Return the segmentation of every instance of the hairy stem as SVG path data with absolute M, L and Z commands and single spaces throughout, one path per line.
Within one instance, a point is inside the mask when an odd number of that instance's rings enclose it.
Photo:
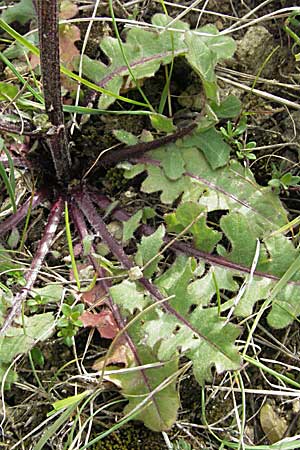
M 61 95 L 60 67 L 59 50 L 58 6 L 57 0 L 38 0 L 37 5 L 41 71 L 42 75 L 45 104 L 45 108 L 51 124 L 51 127 L 47 134 L 47 139 L 50 149 L 55 169 L 58 182 L 65 185 L 69 181 L 70 175 L 71 162 L 66 132 L 64 122 Z
M 96 232 L 98 232 L 103 240 L 120 263 L 128 270 L 134 267 L 134 265 L 124 251 L 122 247 L 109 232 L 104 222 L 97 212 L 90 199 L 88 194 L 78 193 L 75 198 L 87 219 Z M 199 332 L 194 326 L 190 324 L 188 320 L 177 312 L 166 300 L 161 306 L 166 312 L 175 316 L 177 320 L 187 326 L 196 336 L 207 341 L 209 340 Z M 150 294 L 154 301 L 159 301 L 164 300 L 164 297 L 155 285 L 145 277 L 141 277 L 138 281 Z M 215 343 L 209 341 L 212 346 L 216 348 L 221 352 L 224 353 Z
M 194 257 L 212 265 L 247 274 L 251 273 L 251 268 L 233 262 L 221 256 L 208 253 L 202 251 L 185 242 L 176 241 L 170 247 L 170 249 Z M 103 195 L 93 192 L 90 195 L 93 202 L 98 205 L 102 209 L 106 209 L 111 205 L 111 201 Z M 112 217 L 122 222 L 129 220 L 130 216 L 126 211 L 119 207 L 117 207 L 111 211 Z M 256 276 L 277 281 L 281 278 L 279 277 L 268 273 L 255 270 L 253 274 Z M 144 224 L 139 227 L 139 232 L 147 236 L 152 234 L 155 230 L 149 225 Z M 164 240 L 165 243 L 169 243 L 173 239 L 165 235 Z M 300 281 L 289 281 L 288 284 L 295 285 L 300 285 Z
M 109 293 L 109 286 L 106 280 L 101 280 L 100 282 L 103 287 L 106 294 L 109 306 L 114 316 L 114 318 L 120 330 L 124 329 L 126 323 L 122 317 L 119 307 L 113 303 L 113 301 Z M 76 206 L 72 204 L 71 207 L 71 212 L 72 218 L 79 235 L 82 241 L 88 234 L 88 232 L 82 213 Z M 123 336 L 124 336 L 131 351 L 134 357 L 137 366 L 142 366 L 142 361 L 139 355 L 135 345 L 130 335 L 127 331 L 124 331 Z M 105 273 L 104 268 L 100 267 L 96 259 L 91 255 L 95 253 L 95 248 L 91 245 L 90 253 L 88 257 L 94 268 L 100 277 L 104 277 Z M 145 370 L 140 368 L 140 372 L 145 384 L 147 387 L 150 393 L 152 389 L 150 384 Z M 159 415 L 159 408 L 154 395 L 153 402 L 156 406 Z
M 21 122 L 23 123 L 17 124 L 15 123 L 5 119 L 4 117 L 0 118 L 0 131 L 4 132 L 13 133 L 20 135 L 25 135 L 38 137 L 41 134 L 39 130 L 33 130 L 31 124 L 26 121 Z
M 83 240 L 89 234 L 86 225 L 84 218 L 81 212 L 76 205 L 72 204 L 71 207 L 71 212 L 72 218 L 81 240 Z M 102 286 L 107 296 L 107 298 L 110 308 L 113 313 L 119 329 L 123 329 L 125 326 L 125 322 L 122 317 L 120 312 L 118 306 L 114 304 L 109 294 L 109 283 L 104 279 L 99 282 Z M 97 252 L 92 244 L 88 257 L 99 277 L 104 278 L 106 274 L 104 269 L 99 265 L 96 258 L 91 255 Z M 131 343 L 130 348 L 135 346 L 127 332 L 125 336 Z
M 97 212 L 88 194 L 83 192 L 79 192 L 75 194 L 75 198 L 80 208 L 90 224 L 96 232 L 98 232 L 104 241 L 109 247 L 110 250 L 122 264 L 124 268 L 129 269 L 133 266 L 130 260 L 122 248 L 110 233 L 107 228 L 104 222 Z
M 54 204 L 50 212 L 47 224 L 45 228 L 44 233 L 40 241 L 35 255 L 32 261 L 29 269 L 25 275 L 26 284 L 16 296 L 13 305 L 0 330 L 0 336 L 4 334 L 11 325 L 14 320 L 20 313 L 22 304 L 26 299 L 36 280 L 44 260 L 50 248 L 59 223 L 62 215 L 64 202 L 60 197 Z
M 150 142 L 143 142 L 127 147 L 121 148 L 116 151 L 106 152 L 101 158 L 101 164 L 107 166 L 112 165 L 130 158 L 138 157 L 142 155 L 147 152 L 154 150 L 164 145 L 166 145 L 176 141 L 177 139 L 181 138 L 190 133 L 196 128 L 198 122 L 193 122 L 193 123 L 185 127 L 178 130 L 172 134 L 159 138 Z
M 30 167 L 30 163 L 24 159 L 19 157 L 11 157 L 11 161 L 12 161 L 14 167 L 29 169 Z M 10 163 L 7 157 L 5 156 L 0 156 L 0 164 L 2 164 L 4 168 L 10 168 Z
M 45 190 L 40 190 L 31 197 L 29 197 L 23 205 L 17 210 L 15 214 L 12 215 L 5 220 L 0 224 L 0 235 L 2 235 L 9 231 L 13 228 L 17 226 L 26 216 L 28 212 L 28 208 L 34 209 L 37 206 L 43 201 L 46 196 Z
M 76 205 L 72 204 L 71 207 L 71 212 L 73 223 L 74 223 L 81 240 L 83 240 L 89 234 L 86 225 L 84 218 L 82 213 Z M 110 308 L 114 315 L 114 317 L 119 328 L 120 329 L 124 328 L 125 324 L 120 312 L 118 306 L 114 304 L 109 294 L 109 283 L 104 279 L 99 281 L 104 290 L 104 291 L 107 296 L 108 303 Z M 102 279 L 106 276 L 105 271 L 98 263 L 96 258 L 92 256 L 97 251 L 92 244 L 88 257 L 95 270 Z M 131 341 L 130 336 L 126 334 L 126 338 L 127 338 Z

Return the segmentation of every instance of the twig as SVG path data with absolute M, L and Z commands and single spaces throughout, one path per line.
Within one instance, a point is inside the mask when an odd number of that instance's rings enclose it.
M 14 133 L 20 135 L 32 136 L 39 137 L 42 133 L 38 130 L 33 130 L 31 126 L 28 122 L 23 122 L 23 130 L 22 128 L 19 124 L 6 120 L 2 117 L 1 119 L 0 117 L 0 131 L 10 133 Z

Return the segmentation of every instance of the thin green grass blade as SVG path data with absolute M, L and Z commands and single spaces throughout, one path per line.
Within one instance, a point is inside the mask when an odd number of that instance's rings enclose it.
M 282 440 L 277 442 L 277 443 L 270 445 L 252 445 L 254 446 L 244 444 L 243 449 L 246 450 L 289 450 L 296 449 L 300 448 L 300 440 L 296 440 L 292 441 L 289 439 L 285 439 L 287 440 Z M 224 445 L 229 448 L 238 449 L 239 445 L 239 444 L 227 441 L 223 441 Z
M 27 48 L 29 50 L 34 54 L 39 57 L 39 52 L 38 48 L 31 43 L 7 24 L 4 20 L 0 18 L 0 27 L 12 37 L 20 44 Z
M 61 66 L 61 72 L 64 74 L 77 81 L 93 90 L 113 97 L 124 102 L 148 108 L 149 106 L 148 104 L 136 101 L 116 94 L 108 90 L 101 88 L 97 85 L 77 75 L 63 66 Z M 38 48 L 31 43 L 26 39 L 18 33 L 4 21 L 0 18 L 0 27 L 21 44 L 33 53 L 34 55 L 39 56 L 39 52 Z
M 16 209 L 15 196 L 14 186 L 11 182 L 10 177 L 7 176 L 6 170 L 2 163 L 0 161 L 0 176 L 2 179 L 4 183 L 10 199 L 13 210 L 13 213 L 16 213 L 17 207 Z
M 28 99 L 27 99 L 22 98 L 18 99 L 18 104 L 25 107 L 29 108 L 36 109 L 43 111 L 44 111 L 45 107 L 44 108 L 44 103 L 41 103 L 33 101 Z
M 118 111 L 114 110 L 106 110 L 81 106 L 69 105 L 63 105 L 63 111 L 68 113 L 87 114 L 104 114 L 125 115 L 145 115 L 149 116 L 149 115 L 153 116 L 157 114 L 150 111 L 146 110 L 134 110 L 130 111 L 126 110 L 122 110 Z
M 216 276 L 214 270 L 212 273 L 212 278 L 216 292 L 217 302 L 218 311 L 218 315 L 221 316 L 221 299 L 220 292 Z
M 59 375 L 68 367 L 73 364 L 77 362 L 77 358 L 75 358 L 71 360 L 62 365 L 54 374 L 50 379 L 49 384 L 48 382 L 49 389 L 53 387 L 55 383 L 59 380 Z
M 0 58 L 3 62 L 14 74 L 20 82 L 24 85 L 26 84 L 26 87 L 36 99 L 39 103 L 44 104 L 43 96 L 34 90 L 27 81 L 12 63 L 8 60 L 4 54 L 0 52 Z
M 270 52 L 262 63 L 258 70 L 255 78 L 252 85 L 252 89 L 254 89 L 260 76 L 266 65 L 267 65 L 274 54 L 280 47 L 278 44 L 271 52 Z
M 67 450 L 71 447 L 70 446 L 72 443 L 76 425 L 81 420 L 81 416 L 88 403 L 93 402 L 94 398 L 99 394 L 95 393 L 94 394 L 84 401 L 78 410 L 78 412 L 73 422 L 72 427 L 68 436 L 68 440 L 65 445 L 63 450 Z M 119 399 L 121 400 L 116 400 L 109 403 L 106 403 L 96 410 L 88 417 L 85 424 L 82 424 L 82 428 L 83 427 L 102 411 L 105 409 L 107 410 L 111 407 L 118 404 L 122 403 L 126 400 L 124 399 Z
M 34 447 L 33 450 L 42 450 L 49 440 L 64 423 L 68 420 L 70 416 L 76 408 L 79 403 L 80 402 L 77 402 L 65 410 L 60 416 L 44 433 L 38 442 Z
M 299 214 L 296 218 L 290 221 L 286 224 L 278 229 L 271 233 L 270 236 L 274 236 L 279 234 L 289 232 L 300 223 L 300 218 Z
M 162 115 L 165 108 L 165 105 L 169 96 L 169 90 L 171 79 L 172 73 L 173 71 L 174 59 L 172 59 L 170 70 L 166 72 L 166 82 L 163 89 L 159 106 L 158 111 Z M 172 46 L 173 44 L 173 38 L 172 40 Z M 171 113 L 171 111 L 168 112 Z
M 135 84 L 136 89 L 137 88 L 145 102 L 148 106 L 150 110 L 154 112 L 155 111 L 154 109 L 147 98 L 141 87 L 139 86 L 135 76 L 132 70 L 127 57 L 125 53 L 124 49 L 115 18 L 112 0 L 109 0 L 109 7 L 110 13 L 112 20 L 112 24 L 117 38 L 122 56 L 127 67 L 130 75 L 132 79 Z
M 241 390 L 241 420 L 240 427 L 239 445 L 238 450 L 243 449 L 244 447 L 244 435 L 246 423 L 246 406 L 247 408 L 246 395 L 245 393 L 243 379 L 240 372 L 236 372 L 236 376 Z
M 300 270 L 300 254 L 296 259 L 291 265 L 285 273 L 276 284 L 273 289 L 270 295 L 264 302 L 260 310 L 256 316 L 248 335 L 247 339 L 242 356 L 244 358 L 246 354 L 251 341 L 252 337 L 259 322 L 262 316 L 266 309 L 273 301 L 276 297 L 279 292 L 286 286 L 288 282 L 296 272 Z
M 37 91 L 41 96 L 43 101 L 43 95 L 42 88 L 36 76 L 34 69 L 33 69 L 31 64 L 29 55 L 25 52 L 24 51 L 24 56 L 26 60 L 28 66 L 30 70 L 31 78 L 32 76 L 32 81 L 37 90 Z
M 300 389 L 300 383 L 290 378 L 285 375 L 281 374 L 267 366 L 259 361 L 258 361 L 252 357 L 245 355 L 244 360 L 257 367 L 280 381 L 290 385 L 298 389 Z
M 173 56 L 172 54 L 172 59 L 170 67 L 170 71 L 169 69 L 168 71 L 166 66 L 166 82 L 161 95 L 161 98 L 159 106 L 158 111 L 162 115 L 165 108 L 165 106 L 166 102 L 169 97 L 169 89 L 172 75 L 173 71 L 174 61 L 174 53 L 175 49 L 174 44 L 174 39 L 173 32 L 170 33 L 172 49 Z M 164 12 L 166 16 L 168 16 L 168 12 L 164 0 L 161 0 L 160 2 Z M 171 115 L 172 111 L 171 110 L 171 105 L 169 102 L 169 114 Z
M 71 263 L 75 280 L 77 285 L 78 290 L 80 291 L 81 286 L 78 272 L 74 254 L 71 234 L 70 227 L 69 217 L 68 206 L 67 202 L 65 202 L 65 221 L 66 233 L 69 251 L 71 259 Z
M 91 89 L 104 94 L 109 95 L 119 100 L 135 105 L 144 107 L 148 107 L 148 105 L 144 103 L 133 100 L 116 94 L 108 90 L 101 88 L 95 84 L 79 76 L 62 66 L 61 67 L 61 72 L 66 75 L 73 79 L 90 88 Z
M 33 375 L 38 385 L 41 392 L 46 392 L 42 383 L 38 375 L 38 373 L 36 369 L 32 355 L 32 350 L 28 352 L 28 357 L 30 364 Z
M 31 196 L 30 201 L 28 206 L 28 210 L 26 215 L 25 224 L 23 229 L 19 247 L 19 252 L 22 252 L 23 250 L 24 245 L 25 241 L 30 218 L 32 209 L 32 202 L 34 195 L 34 191 Z
M 55 411 L 58 411 L 74 405 L 75 403 L 77 406 L 78 402 L 79 402 L 87 396 L 91 394 L 92 392 L 91 390 L 87 390 L 83 392 L 82 393 L 64 398 L 53 403 L 52 405 Z

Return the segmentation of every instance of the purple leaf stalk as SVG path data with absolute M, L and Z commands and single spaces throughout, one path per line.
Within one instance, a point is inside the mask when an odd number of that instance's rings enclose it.
M 120 330 L 124 329 L 126 323 L 121 314 L 119 307 L 113 301 L 109 293 L 109 286 L 106 280 L 102 278 L 99 282 L 104 289 L 109 307 L 113 314 L 117 324 Z M 72 203 L 71 210 L 71 214 L 76 228 L 81 240 L 83 240 L 89 234 L 81 211 Z M 134 358 L 137 366 L 142 366 L 142 362 L 135 344 L 127 330 L 122 333 Z M 100 267 L 96 259 L 93 255 L 96 251 L 92 244 L 88 257 L 99 277 L 105 277 L 105 273 L 104 268 Z M 150 382 L 147 375 L 147 371 L 141 368 L 139 370 L 144 382 L 147 387 L 150 395 L 152 391 Z M 154 395 L 152 399 L 154 405 L 157 411 L 158 416 L 160 416 L 160 409 Z M 84 199 L 84 203 L 88 203 L 90 207 L 89 198 Z M 114 341 L 116 345 L 118 341 Z
M 43 236 L 40 241 L 36 252 L 29 269 L 25 275 L 26 284 L 15 297 L 13 305 L 0 330 L 0 336 L 4 334 L 11 325 L 13 321 L 20 313 L 22 304 L 33 287 L 46 256 L 50 248 L 58 226 L 62 216 L 63 208 L 63 199 L 59 198 L 52 207 L 49 215 L 47 224 L 45 228 Z

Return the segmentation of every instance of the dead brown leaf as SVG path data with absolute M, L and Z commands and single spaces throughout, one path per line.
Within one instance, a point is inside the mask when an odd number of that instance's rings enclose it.
M 60 27 L 60 56 L 61 60 L 66 67 L 71 70 L 74 69 L 72 62 L 73 58 L 79 55 L 79 51 L 75 45 L 76 41 L 80 40 L 80 31 L 78 27 L 74 25 L 64 25 Z
M 79 55 L 80 53 L 75 44 L 76 41 L 80 40 L 80 31 L 77 26 L 73 25 L 66 24 L 59 27 L 60 51 L 60 58 L 61 62 L 64 66 L 70 70 L 75 69 L 72 62 L 74 57 Z M 30 62 L 33 69 L 40 63 L 39 57 L 33 54 L 31 54 L 30 58 Z
M 69 19 L 77 15 L 78 11 L 78 6 L 71 0 L 62 0 L 60 4 L 60 11 L 59 15 L 60 19 Z
M 86 292 L 82 293 L 82 299 L 84 302 L 90 306 L 96 305 L 98 306 L 103 303 L 104 300 L 106 295 L 106 292 L 104 288 L 101 283 L 96 283 L 96 284 L 93 288 Z
M 104 366 L 116 365 L 120 366 L 121 365 L 125 368 L 127 368 L 130 361 L 131 361 L 132 357 L 132 353 L 127 343 L 123 343 L 114 347 L 113 353 L 106 359 L 105 357 L 99 359 L 93 364 L 92 368 L 95 370 L 99 371 L 103 369 L 104 364 L 106 365 Z
M 116 323 L 112 313 L 108 308 L 104 308 L 100 313 L 94 313 L 86 311 L 79 318 L 82 322 L 84 327 L 93 327 L 97 329 L 102 338 L 113 339 L 119 331 L 118 325 Z

